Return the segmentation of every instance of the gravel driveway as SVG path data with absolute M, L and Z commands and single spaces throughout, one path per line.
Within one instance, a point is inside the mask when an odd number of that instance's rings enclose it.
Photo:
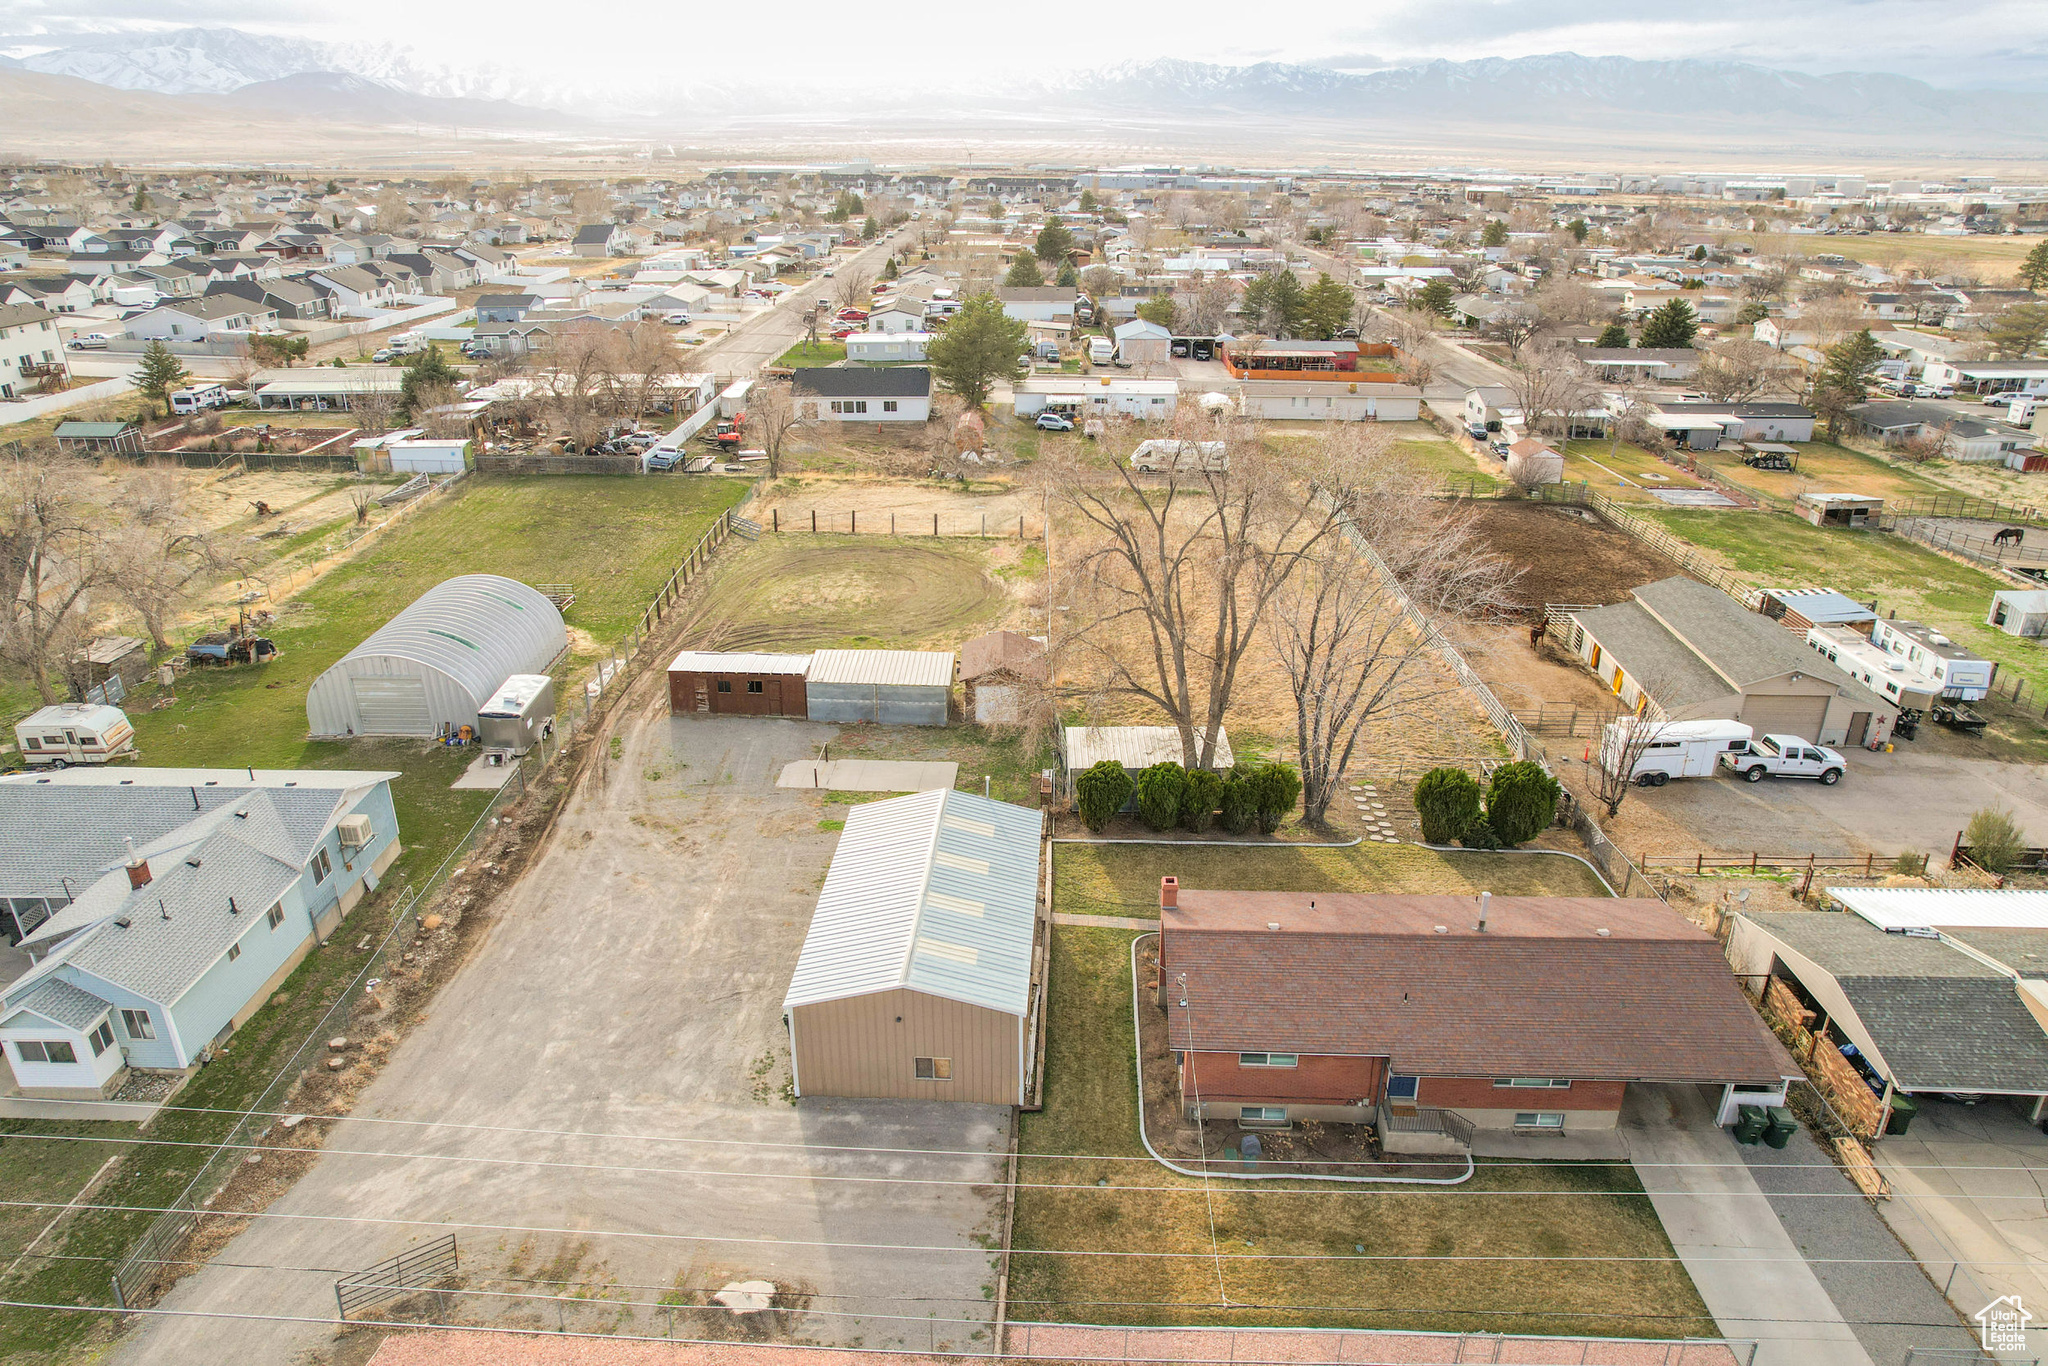
M 809 1310 L 782 1316 L 773 1331 L 824 1343 L 971 1347 L 990 1315 L 991 1256 L 977 1239 L 995 1234 L 1007 1109 L 918 1102 L 789 1101 L 780 1003 L 835 837 L 821 831 L 811 795 L 775 790 L 776 772 L 836 733 L 829 726 L 739 718 L 671 719 L 648 687 L 633 719 L 621 721 L 623 752 L 580 789 L 469 962 L 440 994 L 307 1175 L 270 1210 L 340 1220 L 259 1219 L 164 1301 L 169 1309 L 332 1317 L 334 1271 L 368 1266 L 446 1230 L 458 1234 L 464 1283 L 505 1297 L 459 1299 L 463 1320 L 662 1333 L 667 1311 L 623 1305 L 756 1277 L 789 1289 Z M 291 1361 L 334 1340 L 326 1325 L 169 1318 L 150 1320 L 119 1349 L 125 1362 Z M 912 1158 L 860 1149 L 940 1149 L 969 1155 Z M 719 1332 L 723 1310 L 676 1326 Z M 897 1176 L 942 1184 L 846 1180 Z M 489 1231 L 464 1225 L 503 1225 L 544 1232 Z

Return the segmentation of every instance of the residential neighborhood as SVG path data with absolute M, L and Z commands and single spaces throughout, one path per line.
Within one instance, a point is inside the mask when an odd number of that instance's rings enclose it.
M 400 65 L 230 81 L 222 49 L 165 91 L 115 60 L 132 37 L 37 30 L 0 52 L 0 88 L 87 89 L 256 121 L 262 100 L 408 99 L 418 142 L 470 139 L 464 154 L 33 157 L 0 158 L 0 538 L 15 584 L 0 645 L 0 1225 L 0 1359 L 10 1362 L 768 1366 L 792 1360 L 1091 1362 L 1889 1366 L 2041 1360 L 2048 1337 L 2048 446 L 2048 167 L 2019 133 L 1942 159 L 1727 136 L 1491 125 L 1461 156 L 1289 127 L 1212 72 L 1168 98 L 1159 66 L 1121 68 L 1123 99 L 1215 120 L 1206 152 L 1111 121 L 1078 144 L 1026 106 L 896 138 L 895 91 L 816 134 L 799 108 L 630 138 L 553 86 L 549 152 L 504 131 L 538 88 Z M 1470 53 L 1261 63 L 1268 87 L 1307 82 L 1346 119 L 1370 80 L 1472 80 L 1500 43 L 1460 13 Z M 903 60 L 926 123 L 980 104 Z M 1989 78 L 1934 90 L 1959 129 L 1969 100 L 2034 100 Z M 1032 100 L 1100 99 L 1093 68 Z

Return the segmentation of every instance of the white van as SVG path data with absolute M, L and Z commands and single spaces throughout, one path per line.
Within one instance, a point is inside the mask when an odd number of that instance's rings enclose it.
M 207 383 L 193 386 L 173 392 L 170 398 L 170 406 L 173 413 L 186 415 L 227 406 L 231 400 L 230 392 L 226 385 L 219 383 Z
M 110 705 L 83 703 L 63 703 L 44 707 L 16 724 L 15 733 L 19 755 L 27 765 L 60 768 L 75 764 L 103 763 L 132 749 L 134 732 L 123 710 Z
M 1746 751 L 1754 733 L 1750 726 L 1729 720 L 1696 720 L 1664 723 L 1655 727 L 1652 736 L 1635 761 L 1630 777 L 1641 786 L 1663 786 L 1672 778 L 1712 776 L 1723 753 Z M 1635 723 L 1609 722 L 1602 737 L 1601 758 L 1603 766 L 1611 771 L 1619 762 L 1622 748 L 1633 737 L 1626 732 Z
M 1159 473 L 1170 470 L 1181 473 L 1224 472 L 1229 468 L 1227 443 L 1220 441 L 1202 441 L 1163 439 L 1152 439 L 1140 443 L 1130 458 L 1130 465 L 1135 471 Z

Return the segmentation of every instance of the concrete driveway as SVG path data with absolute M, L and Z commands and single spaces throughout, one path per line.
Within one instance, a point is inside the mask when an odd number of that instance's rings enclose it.
M 1973 1107 L 1937 1100 L 1919 1100 L 1920 1110 L 1905 1135 L 1886 1137 L 1874 1147 L 1874 1160 L 1893 1187 L 1894 1198 L 1878 1206 L 1886 1220 L 1966 1316 L 2001 1296 L 2018 1294 L 2035 1315 L 2028 1346 L 2036 1356 L 2048 1356 L 2048 1137 L 2029 1123 L 2017 1102 L 1992 1100 Z
M 465 1285 L 508 1297 L 457 1301 L 462 1319 L 662 1333 L 666 1313 L 617 1304 L 759 1277 L 808 1296 L 809 1310 L 779 1328 L 822 1343 L 967 1349 L 990 1315 L 991 1253 L 1009 1119 L 1007 1108 L 896 1102 L 789 1102 L 780 1004 L 832 847 L 809 795 L 775 789 L 775 774 L 835 734 L 833 728 L 764 718 L 670 718 L 651 688 L 621 730 L 624 752 L 575 794 L 528 873 L 502 898 L 496 923 L 329 1140 L 328 1151 L 270 1211 L 320 1219 L 259 1219 L 165 1300 L 166 1309 L 332 1317 L 334 1270 L 366 1267 L 445 1230 L 457 1232 Z M 173 1318 L 150 1320 L 119 1349 L 124 1362 L 290 1361 L 333 1340 L 325 1325 Z M 679 1321 L 678 1335 L 726 1326 L 719 1323 Z M 921 1157 L 873 1149 L 936 1150 L 967 1155 Z
M 2032 843 L 2048 845 L 2048 769 L 1904 747 L 1891 754 L 1847 750 L 1848 774 L 1833 788 L 1805 780 L 1771 779 L 1755 784 L 1725 777 L 1679 780 L 1659 789 L 1638 789 L 1629 796 L 1697 833 L 1702 848 L 1771 853 L 1860 853 L 1871 849 L 1885 856 L 1912 849 L 1944 857 L 1972 812 L 1991 804 L 2011 810 Z

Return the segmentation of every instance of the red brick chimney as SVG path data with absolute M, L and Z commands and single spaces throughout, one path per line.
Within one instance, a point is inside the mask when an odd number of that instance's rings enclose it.
M 1178 880 L 1176 876 L 1169 875 L 1161 877 L 1159 903 L 1161 910 L 1177 908 Z
M 126 867 L 131 889 L 138 889 L 152 882 L 152 872 L 145 858 L 138 856 L 135 852 L 132 837 L 126 841 L 129 856 Z

